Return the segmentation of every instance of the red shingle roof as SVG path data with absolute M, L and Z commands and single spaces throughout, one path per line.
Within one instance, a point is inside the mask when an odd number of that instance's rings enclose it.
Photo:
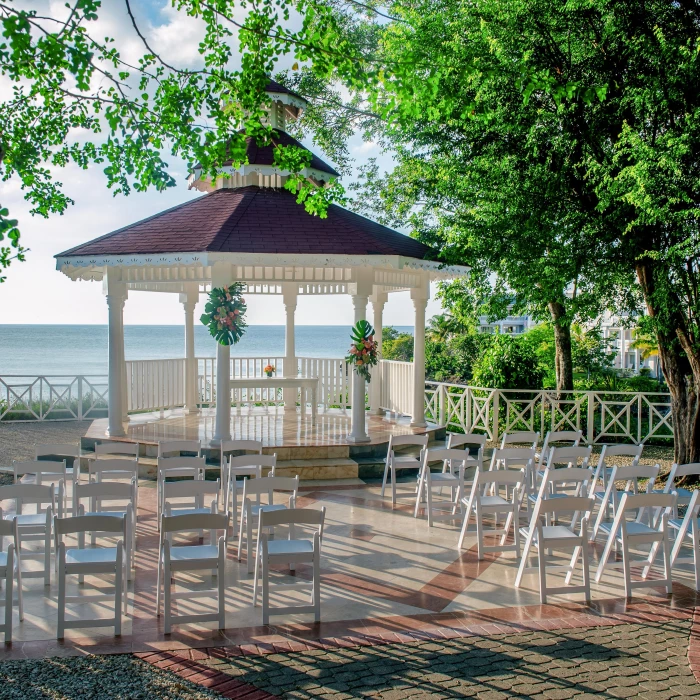
M 282 189 L 251 187 L 218 190 L 64 252 L 58 256 L 145 254 L 186 252 L 206 252 L 366 255 L 399 255 L 421 259 L 434 257 L 430 248 L 411 238 L 336 205 L 330 205 L 326 219 L 307 214 L 303 204 L 297 204 L 295 194 Z

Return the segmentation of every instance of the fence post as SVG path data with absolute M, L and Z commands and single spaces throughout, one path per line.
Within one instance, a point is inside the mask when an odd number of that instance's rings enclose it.
M 587 391 L 587 441 L 589 445 L 592 445 L 594 441 L 594 429 L 595 411 L 594 400 L 595 394 L 591 391 Z
M 446 426 L 446 393 L 447 389 L 444 384 L 438 384 L 438 423 L 442 426 Z
M 499 439 L 499 419 L 500 397 L 500 393 L 498 390 L 494 390 L 493 395 L 493 421 L 492 440 L 497 443 Z
M 78 376 L 78 420 L 83 420 L 83 403 L 82 380 L 82 376 Z
M 468 434 L 472 432 L 472 403 L 473 399 L 472 394 L 472 389 L 468 386 L 467 388 L 464 406 L 465 406 L 465 415 L 464 420 L 465 430 Z

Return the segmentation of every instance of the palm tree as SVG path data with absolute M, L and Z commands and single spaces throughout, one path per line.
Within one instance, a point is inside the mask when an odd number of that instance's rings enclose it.
M 451 315 L 446 313 L 433 316 L 430 320 L 427 329 L 427 337 L 436 342 L 444 342 L 454 333 L 458 330 L 459 323 Z

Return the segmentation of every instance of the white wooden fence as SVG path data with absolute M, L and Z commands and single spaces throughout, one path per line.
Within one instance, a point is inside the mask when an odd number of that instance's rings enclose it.
M 665 393 L 578 391 L 557 393 L 550 390 L 503 390 L 428 381 L 425 388 L 426 419 L 430 422 L 463 432 L 481 432 L 496 440 L 505 432 L 533 429 L 543 435 L 549 430 L 581 429 L 587 443 L 622 441 L 641 443 L 660 438 L 672 438 L 670 395 Z M 78 375 L 38 376 L 0 376 L 0 421 L 82 420 L 106 416 L 107 404 L 107 377 Z M 161 410 L 181 406 L 185 403 L 185 359 L 130 361 L 126 363 L 127 406 L 129 411 Z M 351 405 L 349 368 L 342 358 L 298 358 L 296 370 L 303 374 L 320 376 L 322 388 L 320 402 L 326 407 L 346 408 Z M 381 408 L 395 413 L 412 415 L 413 365 L 407 362 L 381 361 Z M 273 364 L 280 375 L 284 373 L 283 357 L 233 357 L 231 361 L 231 376 L 262 376 L 265 365 Z M 215 358 L 197 358 L 199 404 L 215 404 Z M 247 402 L 278 403 L 282 401 L 281 389 L 254 390 L 239 399 Z

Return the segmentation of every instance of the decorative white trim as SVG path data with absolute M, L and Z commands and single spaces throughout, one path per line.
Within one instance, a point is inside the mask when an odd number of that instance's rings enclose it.
M 224 166 L 218 169 L 218 173 L 214 184 L 211 178 L 201 178 L 202 168 L 195 168 L 188 177 L 188 187 L 199 191 L 208 192 L 221 188 L 236 188 L 248 186 L 261 186 L 260 178 L 269 178 L 272 187 L 281 187 L 290 175 L 290 171 L 280 169 L 271 165 L 245 164 L 237 168 L 230 166 Z M 337 175 L 321 170 L 308 167 L 301 170 L 300 173 L 303 177 L 325 182 L 336 179 Z

